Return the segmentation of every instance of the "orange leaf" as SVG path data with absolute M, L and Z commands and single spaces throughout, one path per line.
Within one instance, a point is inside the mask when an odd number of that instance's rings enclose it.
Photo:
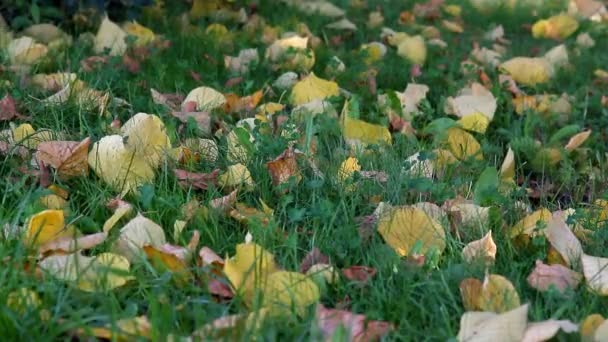
M 67 178 L 74 176 L 85 176 L 88 172 L 88 149 L 90 142 L 90 138 L 86 138 L 80 142 L 72 141 L 53 141 L 41 142 L 37 147 L 36 158 L 38 161 L 51 166 L 57 170 L 60 176 Z

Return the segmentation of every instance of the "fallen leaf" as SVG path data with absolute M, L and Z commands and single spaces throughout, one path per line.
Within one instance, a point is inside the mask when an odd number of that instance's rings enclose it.
M 219 198 L 212 199 L 209 203 L 209 207 L 218 211 L 219 212 L 226 212 L 230 211 L 236 202 L 238 190 L 237 188 L 227 195 Z
M 453 156 L 460 160 L 463 160 L 472 157 L 479 160 L 483 160 L 483 154 L 481 150 L 481 146 L 477 140 L 469 133 L 457 127 L 453 127 L 448 129 L 447 130 L 444 142 Z
M 465 278 L 460 282 L 459 286 L 460 292 L 464 307 L 466 311 L 476 311 L 481 310 L 481 305 L 480 303 L 483 284 L 479 279 L 473 278 Z
M 188 112 L 188 111 L 207 112 L 211 111 L 222 106 L 226 103 L 226 99 L 224 95 L 213 88 L 202 86 L 203 87 L 198 87 L 190 91 L 184 100 L 182 104 L 182 110 Z M 193 102 L 197 105 L 189 110 L 183 107 L 190 102 Z
M 390 132 L 387 127 L 373 124 L 361 120 L 355 119 L 350 117 L 348 108 L 349 102 L 346 100 L 341 116 L 341 126 L 344 139 L 350 146 L 365 146 L 369 144 L 392 144 L 392 138 Z
M 252 243 L 246 243 L 236 245 L 236 252 L 234 256 L 225 260 L 224 263 L 223 272 L 232 285 L 236 292 L 242 295 L 246 301 L 251 302 L 256 289 L 260 289 L 264 287 L 270 274 L 276 271 L 277 267 L 274 260 L 274 256 L 259 245 Z
M 537 259 L 535 268 L 530 274 L 527 279 L 528 284 L 532 287 L 540 291 L 548 291 L 552 285 L 560 292 L 565 292 L 567 288 L 575 289 L 582 278 L 578 273 L 573 271 L 562 265 L 557 264 L 551 265 L 547 265 Z
M 225 316 L 218 318 L 202 327 L 195 330 L 191 336 L 196 340 L 206 340 L 210 339 L 217 340 L 239 340 L 243 337 L 257 334 L 259 330 L 260 330 L 268 312 L 268 310 L 264 308 L 260 309 L 260 310 L 244 314 L 238 314 Z
M 274 186 L 280 186 L 286 183 L 289 183 L 290 179 L 294 180 L 296 184 L 300 182 L 302 178 L 297 162 L 296 155 L 293 148 L 288 148 L 275 159 L 266 163 L 267 168 L 269 172 Z
M 500 275 L 494 274 L 488 274 L 485 278 L 482 284 L 482 291 L 480 294 L 479 304 L 482 311 L 487 311 L 501 313 L 514 309 L 520 306 L 520 301 L 518 293 L 511 282 L 506 278 Z
M 238 74 L 246 74 L 251 68 L 253 66 L 259 63 L 259 55 L 257 49 L 251 48 L 253 49 L 244 49 L 238 52 L 240 53 L 236 57 L 230 56 L 224 56 L 224 65 L 230 72 Z
M 339 88 L 337 83 L 319 78 L 313 73 L 311 72 L 308 76 L 295 84 L 292 89 L 291 103 L 295 105 L 302 105 L 310 102 L 314 100 L 322 100 L 329 97 L 339 95 Z
M 12 65 L 23 65 L 25 66 L 34 64 L 38 62 L 48 54 L 49 50 L 46 45 L 38 43 L 31 37 L 24 36 L 12 40 L 5 49 Z
M 272 63 L 275 68 L 281 68 L 289 70 L 300 70 L 307 71 L 311 69 L 315 62 L 315 55 L 312 49 L 307 48 L 309 38 L 295 35 L 293 36 L 276 40 L 266 49 L 266 59 Z M 283 79 L 283 81 L 288 81 L 292 77 L 287 77 L 287 79 Z
M 587 130 L 582 132 L 578 133 L 571 137 L 567 144 L 564 147 L 566 151 L 571 152 L 579 147 L 588 139 L 592 132 L 591 130 Z
M 227 170 L 218 177 L 218 185 L 222 187 L 230 188 L 234 188 L 243 187 L 246 189 L 250 189 L 254 187 L 253 179 L 250 172 L 245 165 L 239 163 L 232 165 L 228 166 Z
M 347 331 L 347 336 L 337 335 L 350 341 L 360 342 L 367 341 L 374 341 L 380 339 L 395 328 L 390 323 L 383 321 L 367 320 L 366 316 L 362 314 L 355 314 L 349 311 L 325 308 L 322 304 L 317 304 L 315 321 L 324 338 L 324 341 L 334 341 L 336 336 L 336 331 L 341 327 Z
M 547 38 L 557 40 L 562 40 L 573 34 L 579 27 L 577 20 L 571 16 L 566 14 L 558 14 L 546 19 L 542 19 L 536 22 L 532 27 L 532 35 L 536 38 Z
M 241 97 L 237 95 L 232 93 L 224 95 L 226 100 L 227 101 L 223 104 L 223 108 L 226 113 L 236 113 L 244 111 L 249 112 L 253 111 L 257 106 L 261 100 L 264 94 L 262 90 L 259 90 L 251 95 Z
M 125 38 L 127 38 L 127 33 L 115 23 L 110 20 L 106 15 L 103 19 L 95 37 L 94 50 L 97 54 L 103 53 L 107 49 L 109 49 L 109 54 L 113 56 L 123 55 L 127 49 Z
M 595 338 L 596 332 L 601 325 L 606 321 L 602 315 L 598 314 L 591 314 L 586 317 L 581 321 L 580 325 L 580 329 L 581 341 L 586 342 L 592 342 L 600 340 Z
M 566 219 L 562 217 L 553 217 L 548 222 L 545 230 L 545 234 L 552 247 L 556 250 L 566 263 L 568 266 L 577 266 L 583 253 L 583 249 L 581 243 L 568 226 L 564 220 Z
M 345 11 L 328 1 L 322 0 L 315 0 L 311 1 L 301 2 L 299 1 L 293 2 L 293 4 L 301 11 L 309 15 L 319 15 L 327 17 L 340 17 L 344 15 Z
M 151 220 L 140 214 L 138 215 L 121 228 L 119 236 L 113 245 L 112 250 L 121 255 L 125 256 L 127 260 L 132 261 L 143 255 L 143 247 L 148 245 L 157 247 L 166 243 L 165 234 L 163 228 Z
M 73 284 L 81 290 L 89 292 L 108 291 L 124 285 L 133 278 L 128 275 L 130 265 L 127 259 L 119 255 L 109 253 L 105 253 L 92 257 L 87 257 L 77 253 L 63 255 L 56 255 L 50 256 L 42 260 L 39 264 L 41 269 L 57 279 Z
M 37 146 L 36 159 L 56 169 L 60 176 L 65 177 L 86 176 L 88 173 L 88 150 L 90 143 L 90 138 L 86 138 L 80 142 L 74 141 L 52 141 L 42 142 Z
M 113 201 L 107 206 L 111 207 L 114 211 L 113 215 L 108 219 L 104 223 L 103 228 L 103 232 L 108 233 L 116 224 L 121 218 L 129 214 L 133 211 L 133 207 L 128 203 L 121 200 Z
M 603 296 L 608 295 L 608 258 L 596 257 L 585 254 L 581 254 L 581 261 L 584 277 L 589 287 L 594 291 Z
M 107 233 L 102 232 L 81 236 L 82 237 L 65 236 L 48 242 L 40 246 L 38 250 L 39 254 L 43 254 L 50 252 L 72 253 L 77 251 L 90 249 L 104 242 L 107 237 Z
M 25 119 L 27 118 L 19 113 L 16 107 L 16 103 L 12 96 L 6 94 L 0 101 L 0 121 L 9 121 L 15 119 Z
M 568 320 L 545 320 L 547 321 L 529 323 L 527 327 L 523 337 L 522 342 L 540 342 L 547 341 L 551 339 L 561 330 L 569 334 L 573 333 L 578 331 L 578 325 Z
M 195 189 L 206 190 L 211 186 L 215 186 L 217 183 L 217 178 L 219 174 L 220 170 L 216 169 L 210 173 L 195 173 L 180 169 L 174 169 L 174 173 L 177 180 L 180 186 L 187 189 L 191 187 Z
M 420 209 L 404 207 L 398 207 L 392 209 L 380 218 L 378 224 L 378 231 L 387 243 L 390 246 L 401 256 L 416 255 L 425 254 L 432 250 L 437 250 L 440 254 L 445 249 L 446 243 L 446 239 L 444 230 L 441 224 Z
M 153 42 L 156 38 L 154 32 L 150 29 L 134 21 L 131 22 L 127 22 L 123 24 L 122 28 L 127 35 L 135 37 L 136 39 L 134 43 L 137 46 L 142 46 L 147 45 Z
M 319 301 L 320 295 L 317 285 L 308 277 L 300 273 L 284 271 L 276 271 L 268 276 L 267 280 L 261 288 L 263 296 L 263 307 L 267 308 L 270 315 L 275 316 L 283 316 L 291 312 L 295 312 L 298 316 L 303 316 L 307 308 Z
M 551 212 L 544 208 L 542 208 L 526 216 L 514 225 L 510 230 L 509 234 L 512 239 L 520 235 L 531 236 L 535 236 L 538 234 L 544 235 L 544 229 L 540 231 L 537 231 L 537 226 L 544 224 L 546 224 L 551 220 L 552 216 Z
M 458 341 L 476 342 L 491 341 L 517 342 L 522 341 L 527 327 L 527 321 L 528 305 L 526 304 L 501 314 L 489 312 L 465 312 L 462 316 L 460 322 L 460 329 L 458 335 Z
M 536 57 L 515 57 L 503 63 L 499 67 L 499 69 L 503 70 L 513 78 L 517 82 L 526 85 L 532 86 L 541 83 L 545 83 L 551 78 L 553 71 L 551 64 L 544 58 Z
M 377 270 L 371 267 L 365 266 L 361 266 L 355 265 L 342 269 L 342 274 L 348 279 L 352 281 L 363 283 L 367 283 L 374 277 L 377 272 Z
M 479 260 L 488 265 L 492 265 L 494 263 L 496 255 L 497 247 L 492 238 L 492 232 L 491 230 L 479 240 L 473 241 L 468 244 L 463 248 L 462 252 L 463 258 L 466 262 L 470 263 Z
M 74 237 L 74 230 L 66 227 L 63 210 L 45 210 L 30 217 L 28 222 L 24 237 L 24 243 L 29 246 L 40 246 L 63 237 Z
M 417 36 L 406 37 L 400 41 L 397 47 L 397 54 L 402 57 L 406 58 L 408 60 L 412 63 L 420 65 L 424 64 L 427 57 L 427 49 L 425 41 L 423 37 L 419 35 L 415 35 Z

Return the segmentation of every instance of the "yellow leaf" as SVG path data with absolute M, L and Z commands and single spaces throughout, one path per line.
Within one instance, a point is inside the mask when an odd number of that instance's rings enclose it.
M 109 253 L 103 253 L 93 258 L 89 266 L 79 280 L 77 284 L 78 288 L 84 291 L 90 292 L 105 291 L 120 287 L 124 285 L 134 277 L 128 275 L 130 267 L 128 259 L 120 255 Z
M 255 142 L 254 137 L 245 129 L 239 128 L 235 128 L 226 136 L 227 146 L 227 160 L 232 163 L 246 163 L 249 161 L 250 155 L 247 148 L 241 142 L 237 134 L 236 129 L 239 129 L 249 137 L 249 142 Z
M 354 157 L 349 157 L 342 162 L 340 167 L 338 171 L 338 180 L 343 183 L 353 176 L 355 172 L 361 171 L 361 166 L 359 165 L 358 160 Z
M 48 48 L 44 44 L 36 43 L 36 41 L 30 37 L 25 36 L 13 40 L 8 44 L 7 49 L 8 56 L 12 64 L 17 65 L 28 65 L 35 64 L 48 54 Z
M 342 113 L 341 123 L 343 136 L 347 143 L 352 146 L 358 146 L 370 144 L 391 144 L 392 140 L 391 134 L 387 127 L 382 126 L 369 123 L 361 120 L 350 118 L 348 111 L 348 101 L 346 101 Z
M 301 105 L 316 100 L 321 100 L 333 96 L 339 95 L 339 88 L 337 83 L 319 78 L 312 73 L 310 73 L 307 77 L 295 84 L 292 90 L 291 101 L 293 105 Z
M 532 27 L 532 34 L 534 38 L 548 38 L 556 40 L 563 40 L 575 32 L 578 28 L 578 21 L 569 15 L 565 14 L 559 14 L 546 19 L 538 20 Z
M 462 160 L 472 157 L 481 160 L 483 159 L 483 155 L 481 151 L 481 147 L 478 141 L 469 133 L 459 128 L 454 127 L 447 129 L 446 136 L 446 144 L 455 158 Z
M 182 103 L 182 108 L 186 102 L 196 102 L 196 111 L 210 111 L 214 109 L 218 108 L 222 106 L 226 103 L 226 99 L 224 95 L 213 88 L 202 86 L 203 87 L 198 87 L 190 91 Z
M 536 232 L 537 223 L 541 222 L 547 223 L 551 220 L 552 216 L 551 212 L 544 208 L 542 208 L 526 216 L 514 225 L 510 230 L 509 237 L 514 238 L 519 235 L 534 236 Z
M 514 182 L 515 172 L 515 164 L 514 153 L 510 146 L 503 162 L 501 166 L 500 173 L 501 180 L 504 182 Z
M 9 293 L 6 299 L 6 306 L 15 312 L 22 314 L 30 310 L 35 309 L 41 306 L 42 302 L 36 291 L 31 290 L 26 288 L 20 288 L 17 290 L 15 290 Z
M 278 316 L 285 316 L 294 311 L 298 316 L 303 316 L 310 305 L 317 303 L 320 297 L 320 293 L 318 287 L 310 278 L 303 274 L 294 272 L 282 271 L 278 271 L 269 275 L 266 284 L 262 289 L 263 295 L 263 306 L 269 309 L 269 315 Z
M 460 292 L 464 307 L 466 311 L 480 311 L 480 294 L 482 291 L 482 283 L 479 279 L 473 278 L 465 278 L 460 282 L 459 286 Z
M 389 246 L 391 246 L 400 256 L 407 256 L 413 253 L 420 254 L 425 254 L 434 249 L 441 253 L 445 249 L 446 243 L 446 239 L 444 230 L 441 224 L 426 214 L 423 210 L 409 207 L 402 207 L 398 208 L 394 208 L 380 218 L 378 225 L 378 231 Z M 419 247 L 419 250 L 414 250 L 415 247 Z
M 126 257 L 130 262 L 143 254 L 142 248 L 147 245 L 154 246 L 160 246 L 164 244 L 166 240 L 163 228 L 151 220 L 138 213 L 138 215 L 130 221 L 120 230 L 120 234 L 112 248 L 115 252 Z
M 132 22 L 128 22 L 123 25 L 123 29 L 128 35 L 136 37 L 135 45 L 139 46 L 143 46 L 151 43 L 156 39 L 154 32 L 150 29 L 134 21 Z
M 129 215 L 133 210 L 132 206 L 127 204 L 123 205 L 119 205 L 115 210 L 112 216 L 108 219 L 105 222 L 102 230 L 107 233 L 113 228 L 120 219 L 126 215 Z
M 48 194 L 50 195 L 46 195 L 39 198 L 39 201 L 41 205 L 48 209 L 59 210 L 63 210 L 67 209 L 68 205 L 68 201 L 63 198 L 55 194 Z
M 517 292 L 512 283 L 506 278 L 500 275 L 492 274 L 486 276 L 482 285 L 482 291 L 480 295 L 480 299 L 479 303 L 481 311 L 487 311 L 501 313 L 512 310 L 520 306 L 520 300 Z
M 144 113 L 138 113 L 126 122 L 121 129 L 122 136 L 116 135 L 103 137 L 100 141 L 94 144 L 92 149 L 89 153 L 88 162 L 94 171 L 104 182 L 125 194 L 130 191 L 134 191 L 138 186 L 154 179 L 154 172 L 165 158 L 170 146 L 170 142 L 162 122 L 157 116 Z
M 232 188 L 236 188 L 242 186 L 246 189 L 251 189 L 255 186 L 250 172 L 245 165 L 238 163 L 239 164 L 230 165 L 225 172 L 218 177 L 218 183 L 221 187 Z
M 425 62 L 427 54 L 427 49 L 426 44 L 423 37 L 419 35 L 408 37 L 404 37 L 399 43 L 397 47 L 397 53 L 398 55 L 407 59 L 411 62 L 415 64 L 421 65 Z
M 158 167 L 165 156 L 170 146 L 170 142 L 164 124 L 158 116 L 144 113 L 138 113 L 125 122 L 121 129 L 121 135 L 127 139 L 126 146 L 129 150 L 134 151 L 137 156 L 145 158 L 152 168 Z
M 515 57 L 501 64 L 499 68 L 511 76 L 516 82 L 527 85 L 534 85 L 547 82 L 551 77 L 553 72 L 552 65 L 545 58 L 533 57 Z
M 602 325 L 605 320 L 603 316 L 599 314 L 591 314 L 586 317 L 580 324 L 580 329 L 581 341 L 586 342 L 595 342 L 596 340 L 594 337 L 597 330 L 600 325 Z
M 150 182 L 155 178 L 155 170 L 146 159 L 139 156 L 133 150 L 128 148 L 124 143 L 123 137 L 119 135 L 105 136 L 101 140 L 94 144 L 88 156 L 88 161 L 90 166 L 97 175 L 107 184 L 115 189 L 120 191 L 123 195 L 131 191 L 135 191 L 140 185 Z
M 278 268 L 275 264 L 273 255 L 260 246 L 254 243 L 246 243 L 236 245 L 236 252 L 234 256 L 225 260 L 223 269 L 224 273 L 236 291 L 242 294 L 245 300 L 251 303 L 255 289 L 262 289 L 269 274 L 273 273 Z
M 477 112 L 472 114 L 462 117 L 458 122 L 463 129 L 483 134 L 485 133 L 490 122 L 488 118 L 482 113 Z
M 127 49 L 127 45 L 125 41 L 127 34 L 122 28 L 112 21 L 106 16 L 102 21 L 95 38 L 94 49 L 95 53 L 99 54 L 103 52 L 106 48 L 110 50 L 109 55 L 116 56 L 123 55 Z
M 45 210 L 32 216 L 29 220 L 27 229 L 25 233 L 24 242 L 27 246 L 38 245 L 42 245 L 62 237 L 72 236 L 74 235 L 74 231 L 65 227 L 64 214 L 63 210 Z
M 578 133 L 571 137 L 565 147 L 566 151 L 571 152 L 579 147 L 588 139 L 592 132 L 591 130 L 588 130 Z
M 307 48 L 308 42 L 308 37 L 293 36 L 291 37 L 276 40 L 266 49 L 266 58 L 277 67 L 291 70 L 295 69 L 308 71 L 312 68 L 315 62 L 315 55 L 312 49 Z
M 457 97 L 450 97 L 448 98 L 444 109 L 447 114 L 452 114 L 462 119 L 461 122 L 469 116 L 484 116 L 486 120 L 482 121 L 478 118 L 473 119 L 472 122 L 479 121 L 482 123 L 481 127 L 485 126 L 486 127 L 493 118 L 497 107 L 496 99 L 491 92 L 487 90 L 484 86 L 478 83 L 473 83 L 471 87 L 463 88 L 459 93 Z

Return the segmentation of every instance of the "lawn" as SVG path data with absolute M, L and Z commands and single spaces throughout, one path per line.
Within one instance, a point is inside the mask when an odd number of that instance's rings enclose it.
M 29 25 L 46 18 L 34 10 L 0 28 L 0 227 L 0 331 L 5 341 L 90 340 L 331 340 L 476 340 L 515 341 L 572 340 L 601 341 L 608 339 L 608 275 L 607 230 L 608 16 L 582 10 L 594 1 L 437 1 L 362 0 L 308 1 L 200 1 L 194 5 L 165 1 L 166 6 L 142 9 L 136 24 L 93 16 L 76 16 L 57 23 L 60 29 Z

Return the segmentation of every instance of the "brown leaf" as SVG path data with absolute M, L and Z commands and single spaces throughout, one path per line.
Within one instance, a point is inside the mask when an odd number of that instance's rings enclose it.
M 216 210 L 224 212 L 227 212 L 235 205 L 238 189 L 235 189 L 229 194 L 225 196 L 211 200 L 209 204 L 210 207 Z
M 123 55 L 122 62 L 125 69 L 129 72 L 133 74 L 138 74 L 141 68 L 140 63 L 136 58 L 132 57 L 128 54 L 124 54 L 126 55 Z
M 59 175 L 67 178 L 77 176 L 85 176 L 88 172 L 88 149 L 90 142 L 90 138 L 86 138 L 80 142 L 74 141 L 53 141 L 41 142 L 37 147 L 36 158 L 38 161 L 51 166 L 56 169 Z
M 366 266 L 362 266 L 354 265 L 356 266 L 351 266 L 342 270 L 343 275 L 348 279 L 354 281 L 363 283 L 367 283 L 369 281 L 374 277 L 377 272 L 378 271 L 374 268 Z
M 568 287 L 573 289 L 577 287 L 581 279 L 581 275 L 562 265 L 557 264 L 553 265 L 545 265 L 541 260 L 536 260 L 536 265 L 534 269 L 527 278 L 528 284 L 532 287 L 540 291 L 547 291 L 553 285 L 558 290 L 563 293 Z
M 174 173 L 179 183 L 183 188 L 187 188 L 191 187 L 197 189 L 203 190 L 207 190 L 210 185 L 216 186 L 217 182 L 217 178 L 219 174 L 220 170 L 216 169 L 210 173 L 195 173 L 180 169 L 174 169 Z
M 211 277 L 207 284 L 207 288 L 210 294 L 216 295 L 223 298 L 230 298 L 234 297 L 234 292 L 230 286 L 226 281 L 222 281 Z
M 174 93 L 161 93 L 156 90 L 152 88 L 150 90 L 153 101 L 156 104 L 162 105 L 168 108 L 173 111 L 179 111 L 181 104 L 185 98 L 182 94 Z
M 81 67 L 84 72 L 90 72 L 98 68 L 103 65 L 107 64 L 109 60 L 109 56 L 90 56 L 80 61 L 80 63 Z
M 309 270 L 311 266 L 321 263 L 322 264 L 329 264 L 329 258 L 325 255 L 315 246 L 302 260 L 300 267 L 300 272 L 305 273 Z
M 290 178 L 294 177 L 297 184 L 302 178 L 298 166 L 295 154 L 293 148 L 289 147 L 280 155 L 274 160 L 267 163 L 267 167 L 269 171 L 270 175 L 272 179 L 273 185 L 278 186 L 288 182 Z
M 210 248 L 205 246 L 201 248 L 199 252 L 199 256 L 201 263 L 202 266 L 216 266 L 223 267 L 224 263 L 224 259 L 219 256 Z
M 384 183 L 388 181 L 388 175 L 383 171 L 359 171 L 359 174 L 362 178 L 367 179 L 372 179 L 377 181 L 381 183 Z
M 191 118 L 196 122 L 199 129 L 204 133 L 210 133 L 211 129 L 211 117 L 209 112 L 203 111 L 195 111 L 195 108 L 191 110 L 189 108 L 191 101 L 184 104 L 183 111 L 172 111 L 170 114 L 180 120 L 181 122 L 188 123 L 189 119 Z M 196 107 L 196 103 L 194 103 L 194 107 Z
M 18 112 L 16 107 L 16 103 L 12 96 L 7 93 L 0 101 L 0 121 L 9 121 L 15 119 L 26 119 L 26 117 L 22 115 Z
M 366 317 L 361 314 L 357 314 L 343 310 L 325 308 L 322 304 L 318 304 L 316 312 L 316 321 L 325 341 L 332 341 L 336 330 L 341 326 L 348 332 L 349 336 L 348 341 L 354 341 L 358 342 L 369 341 L 374 341 L 381 338 L 393 329 L 392 324 L 384 321 L 366 321 Z
M 433 20 L 441 17 L 441 7 L 445 0 L 428 0 L 427 2 L 420 4 L 414 4 L 413 12 L 416 17 L 420 17 Z
M 372 214 L 372 215 L 365 216 L 358 219 L 359 223 L 358 232 L 359 236 L 363 242 L 369 242 L 372 238 L 376 232 L 376 224 L 378 219 L 376 215 Z

